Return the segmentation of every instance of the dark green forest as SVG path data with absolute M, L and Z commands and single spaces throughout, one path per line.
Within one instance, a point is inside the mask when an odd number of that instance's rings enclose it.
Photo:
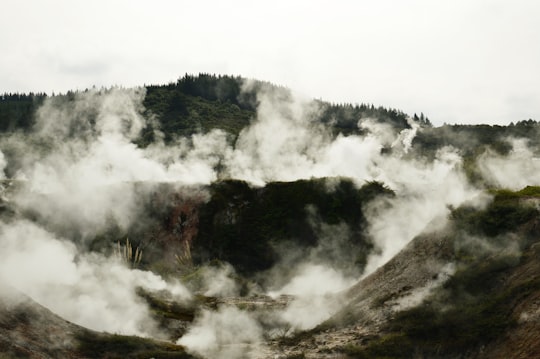
M 280 91 L 285 97 L 292 96 L 290 90 L 267 82 L 251 81 L 249 87 L 242 88 L 247 79 L 231 76 L 220 76 L 208 74 L 190 75 L 186 74 L 176 82 L 163 85 L 147 85 L 143 103 L 144 111 L 143 115 L 148 119 L 156 119 L 167 142 L 178 136 L 190 136 L 196 133 L 204 133 L 214 129 L 221 129 L 235 136 L 255 118 L 257 107 L 257 93 L 263 89 L 267 91 Z M 468 125 L 458 124 L 433 127 L 428 117 L 423 114 L 407 114 L 399 110 L 365 103 L 355 104 L 333 104 L 319 100 L 315 100 L 322 110 L 318 112 L 318 121 L 329 126 L 335 135 L 341 133 L 345 135 L 359 133 L 358 122 L 370 118 L 390 125 L 398 131 L 410 127 L 408 122 L 409 118 L 423 128 L 414 139 L 413 146 L 417 154 L 431 156 L 442 146 L 453 146 L 461 151 L 464 156 L 475 156 L 489 147 L 497 152 L 504 154 L 510 150 L 510 144 L 505 140 L 509 137 L 527 138 L 531 145 L 538 145 L 540 125 L 537 121 L 530 119 L 511 119 L 509 126 L 493 125 Z M 54 97 L 64 101 L 74 101 L 77 95 L 90 90 L 77 92 L 70 91 L 64 94 L 48 95 L 44 93 L 15 94 L 7 93 L 0 96 L 0 132 L 29 131 L 35 122 L 36 111 L 47 98 Z M 144 130 L 137 144 L 144 146 L 154 141 L 154 133 L 150 127 Z
M 223 129 L 236 136 L 254 118 L 257 108 L 257 93 L 262 89 L 282 92 L 284 96 L 292 96 L 290 90 L 267 82 L 256 81 L 247 89 L 241 88 L 246 80 L 240 77 L 200 74 L 196 76 L 186 75 L 176 82 L 163 85 L 147 85 L 145 98 L 143 104 L 145 109 L 144 114 L 147 118 L 154 116 L 159 122 L 161 128 L 169 140 L 173 136 L 189 136 L 198 132 L 206 132 L 215 128 Z M 380 107 L 376 107 L 371 104 L 332 104 L 321 101 L 317 101 L 321 108 L 320 121 L 333 126 L 337 133 L 349 133 L 358 131 L 357 122 L 363 118 L 375 118 L 382 122 L 388 123 L 399 129 L 410 127 L 407 122 L 408 115 L 396 109 Z M 43 93 L 33 94 L 4 94 L 0 96 L 0 131 L 30 130 L 35 121 L 35 112 L 47 97 L 55 97 L 67 101 L 74 101 L 77 95 L 91 90 L 87 90 L 77 92 L 69 92 L 50 96 Z M 431 126 L 429 120 L 423 114 L 419 117 L 414 114 L 413 119 L 425 126 Z M 152 140 L 146 136 L 147 141 Z M 146 135 L 151 136 L 149 131 Z

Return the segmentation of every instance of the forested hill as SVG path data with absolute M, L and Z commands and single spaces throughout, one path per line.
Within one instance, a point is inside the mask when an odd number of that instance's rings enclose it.
M 156 119 L 167 141 L 177 136 L 189 136 L 195 133 L 208 131 L 215 128 L 224 130 L 235 136 L 255 118 L 258 102 L 257 94 L 263 91 L 280 91 L 285 98 L 292 95 L 289 89 L 266 82 L 248 80 L 241 77 L 200 74 L 195 76 L 185 75 L 176 82 L 163 85 L 147 85 L 143 103 L 144 111 L 143 115 L 148 119 Z M 474 156 L 488 146 L 500 153 L 506 153 L 510 148 L 507 138 L 512 137 L 528 139 L 531 145 L 538 145 L 540 123 L 534 120 L 510 119 L 511 123 L 507 126 L 493 125 L 446 125 L 439 127 L 432 127 L 430 120 L 423 114 L 407 114 L 394 108 L 376 107 L 372 104 L 332 104 L 319 100 L 315 100 L 320 109 L 317 113 L 318 121 L 331 125 L 335 134 L 342 133 L 346 135 L 359 132 L 358 122 L 368 118 L 389 124 L 397 130 L 409 128 L 408 117 L 424 128 L 414 139 L 413 146 L 422 154 L 431 155 L 439 148 L 450 145 L 461 150 L 465 156 Z M 63 101 L 72 101 L 81 93 L 89 91 L 85 90 L 80 92 L 69 91 L 65 94 L 49 95 L 43 93 L 15 94 L 0 94 L 0 131 L 5 132 L 17 130 L 27 131 L 34 123 L 36 111 L 46 98 L 53 97 Z M 153 141 L 154 132 L 149 128 L 142 133 L 139 144 L 144 145 Z M 243 85 L 249 81 L 249 86 Z
M 254 118 L 257 107 L 257 93 L 263 89 L 267 91 L 280 91 L 286 96 L 292 96 L 288 89 L 261 81 L 250 81 L 250 88 L 242 88 L 247 79 L 239 77 L 200 74 L 196 76 L 186 75 L 176 82 L 163 85 L 146 85 L 146 96 L 143 103 L 146 117 L 155 116 L 160 123 L 161 128 L 167 137 L 176 135 L 187 136 L 200 131 L 205 132 L 214 128 L 219 128 L 235 135 Z M 399 128 L 408 127 L 406 114 L 398 110 L 364 104 L 357 105 L 345 104 L 340 105 L 317 101 L 321 107 L 320 120 L 325 123 L 332 123 L 338 132 L 349 133 L 358 130 L 357 122 L 362 118 L 375 118 Z M 25 130 L 32 126 L 36 110 L 49 95 L 41 93 L 31 94 L 4 94 L 0 96 L 0 131 Z M 74 100 L 79 92 L 70 91 L 65 94 L 51 95 L 67 101 Z M 429 125 L 429 120 L 422 115 L 418 116 L 412 115 L 420 124 Z
M 88 90 L 51 96 L 44 94 L 7 94 L 0 96 L 0 200 L 0 274 L 0 293 L 4 284 L 26 293 L 38 302 L 23 299 L 21 306 L 0 300 L 0 357 L 91 358 L 133 357 L 262 358 L 478 358 L 540 358 L 540 260 L 540 168 L 539 123 L 530 119 L 505 126 L 475 125 L 432 126 L 426 116 L 370 105 L 332 104 L 317 100 L 304 102 L 284 87 L 238 77 L 205 75 L 183 77 L 174 83 L 127 90 L 117 89 Z M 69 324 L 64 319 L 97 331 L 146 336 L 179 344 L 94 332 Z

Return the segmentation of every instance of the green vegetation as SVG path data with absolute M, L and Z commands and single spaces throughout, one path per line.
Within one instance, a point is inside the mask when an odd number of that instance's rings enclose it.
M 489 192 L 494 195 L 496 200 L 508 200 L 517 199 L 532 198 L 536 198 L 540 197 L 540 186 L 527 186 L 519 191 L 514 191 L 502 189 L 494 189 Z
M 349 178 L 323 179 L 271 183 L 261 188 L 253 188 L 243 181 L 225 180 L 210 185 L 211 200 L 185 199 L 164 185 L 154 191 L 152 198 L 141 204 L 148 218 L 133 224 L 128 233 L 113 224 L 88 243 L 89 250 L 106 251 L 121 238 L 146 238 L 137 243 L 118 244 L 117 255 L 132 266 L 177 275 L 170 267 L 195 264 L 184 278 L 187 283 L 200 282 L 204 274 L 197 264 L 229 262 L 245 277 L 270 268 L 279 260 L 279 249 L 285 248 L 292 253 L 297 248 L 302 248 L 301 256 L 330 239 L 322 235 L 324 226 L 344 227 L 343 242 L 332 243 L 332 247 L 341 246 L 339 256 L 327 251 L 318 260 L 331 262 L 334 268 L 354 266 L 362 269 L 373 246 L 366 234 L 365 205 L 379 196 L 392 196 L 393 192 L 379 182 L 370 182 L 359 188 Z M 419 306 L 401 312 L 389 321 L 380 337 L 372 338 L 362 345 L 349 345 L 343 350 L 353 358 L 398 358 L 447 356 L 470 351 L 497 338 L 517 323 L 512 311 L 516 304 L 540 289 L 540 280 L 534 277 L 508 283 L 506 279 L 529 258 L 527 253 L 517 255 L 503 249 L 513 248 L 520 252 L 528 250 L 540 234 L 538 200 L 540 196 L 540 187 L 529 186 L 519 191 L 497 189 L 489 190 L 494 200 L 483 210 L 466 205 L 451 211 L 456 247 L 454 254 L 458 270 L 444 285 Z M 218 129 L 226 131 L 232 144 L 241 131 L 255 119 L 258 103 L 258 91 L 278 92 L 286 101 L 291 95 L 289 90 L 265 82 L 253 81 L 247 88 L 245 78 L 200 74 L 196 76 L 186 75 L 173 84 L 146 86 L 143 116 L 150 121 L 135 144 L 143 148 L 155 141 L 156 128 L 163 132 L 165 142 Z M 508 126 L 472 125 L 447 125 L 433 129 L 427 116 L 414 114 L 412 119 L 423 128 L 414 139 L 411 155 L 433 158 L 443 146 L 454 146 L 464 157 L 463 165 L 468 178 L 475 183 L 484 183 L 476 161 L 487 150 L 505 156 L 511 149 L 508 137 L 525 138 L 534 150 L 540 145 L 540 124 L 532 119 Z M 182 347 L 141 338 L 85 331 L 77 336 L 79 355 L 108 358 L 189 358 Z M 389 126 L 396 132 L 410 127 L 409 116 L 402 111 L 365 104 L 331 104 L 317 100 L 316 121 L 329 126 L 332 134 L 359 134 L 358 121 L 369 118 Z M 0 132 L 30 131 L 35 122 L 36 110 L 48 99 L 64 104 L 73 104 L 79 93 L 69 92 L 65 95 L 25 94 L 5 94 L 0 97 Z M 147 302 L 154 317 L 164 329 L 173 321 L 192 322 L 199 307 L 216 308 L 216 298 L 197 296 L 192 303 L 180 304 L 154 293 L 139 290 L 138 295 Z M 291 345 L 310 338 L 333 323 L 326 322 L 315 329 L 280 339 L 282 344 Z M 495 249 L 480 253 L 472 246 L 459 246 L 459 241 L 466 236 L 486 238 L 486 245 Z M 29 318 L 22 312 L 15 317 L 17 323 L 28 324 Z M 375 303 L 381 305 L 400 293 L 390 293 Z M 98 109 L 90 109 L 90 118 L 97 116 Z M 303 353 L 289 358 L 304 358 Z M 71 129 L 75 137 L 79 129 Z M 9 158 L 8 148 L 4 153 Z
M 466 352 L 472 350 L 497 338 L 516 323 L 516 319 L 511 315 L 515 305 L 535 291 L 540 290 L 540 280 L 534 278 L 522 283 L 514 283 L 500 291 L 500 283 L 505 274 L 517 264 L 514 259 L 494 257 L 459 271 L 446 283 L 441 291 L 419 306 L 399 313 L 388 325 L 388 334 L 371 341 L 367 346 L 350 345 L 343 350 L 355 358 L 410 358 L 417 354 L 429 357 L 442 357 Z
M 244 86 L 247 80 L 241 77 L 213 75 L 202 73 L 195 76 L 187 74 L 176 82 L 163 85 L 148 85 L 143 103 L 145 110 L 143 114 L 151 122 L 137 142 L 141 146 L 145 146 L 154 141 L 154 126 L 156 122 L 165 136 L 165 140 L 169 141 L 178 136 L 189 136 L 199 132 L 207 132 L 213 129 L 222 129 L 234 137 L 255 118 L 258 102 L 257 95 L 258 91 L 275 92 L 280 91 L 285 100 L 290 94 L 290 90 L 262 81 L 250 81 L 250 86 Z M 433 128 L 427 116 L 412 114 L 411 119 L 423 127 L 423 131 L 419 132 L 413 142 L 415 153 L 432 157 L 437 150 L 445 146 L 452 146 L 460 150 L 466 161 L 472 162 L 488 148 L 505 155 L 511 148 L 506 138 L 526 138 L 533 147 L 539 145 L 540 124 L 532 119 L 521 121 L 507 126 L 491 125 L 449 125 Z M 368 118 L 391 125 L 397 131 L 410 127 L 407 114 L 397 109 L 376 107 L 372 104 L 332 104 L 318 100 L 317 120 L 330 126 L 334 133 L 352 134 L 359 133 L 358 122 Z M 29 130 L 33 124 L 36 111 L 46 99 L 55 98 L 60 102 L 73 102 L 79 93 L 70 91 L 64 95 L 28 94 L 0 94 L 0 132 L 19 130 Z
M 183 305 L 179 303 L 159 296 L 159 295 L 148 292 L 141 288 L 138 288 L 137 294 L 147 302 L 154 316 L 159 319 L 164 318 L 190 322 L 194 320 L 196 307 L 194 303 L 190 303 Z
M 117 243 L 116 252 L 116 256 L 133 268 L 137 267 L 140 263 L 142 259 L 142 251 L 138 246 L 133 253 L 133 247 L 131 243 L 127 237 L 126 238 L 125 246 L 122 247 L 119 240 Z
M 322 109 L 320 116 L 321 123 L 331 124 L 335 134 L 340 133 L 347 135 L 359 133 L 358 122 L 362 119 L 373 119 L 380 123 L 385 123 L 390 125 L 397 130 L 401 130 L 406 128 L 410 128 L 408 121 L 408 115 L 401 111 L 394 109 L 389 109 L 366 104 L 347 104 L 339 105 L 329 104 L 322 102 L 318 102 Z M 423 117 L 419 118 L 415 113 L 413 119 L 422 125 L 427 127 L 431 126 L 428 119 Z
M 167 343 L 139 337 L 107 334 L 101 334 L 89 331 L 85 331 L 77 335 L 77 339 L 79 343 L 79 347 L 78 351 L 80 355 L 88 357 L 114 359 L 119 358 L 136 358 L 145 359 L 149 358 L 162 359 L 170 358 L 181 359 L 183 358 L 188 359 L 193 357 L 185 352 L 183 347 Z
M 517 304 L 540 290 L 540 279 L 526 275 L 510 281 L 506 281 L 514 272 L 537 260 L 527 250 L 532 242 L 537 241 L 538 233 L 535 224 L 540 214 L 534 205 L 523 203 L 523 199 L 539 196 L 539 187 L 528 187 L 520 191 L 497 190 L 492 192 L 495 200 L 483 210 L 466 207 L 458 208 L 451 213 L 455 231 L 451 234 L 457 243 L 471 241 L 465 238 L 471 235 L 484 237 L 485 245 L 493 249 L 482 250 L 473 246 L 456 245 L 455 259 L 458 270 L 444 285 L 418 306 L 398 313 L 386 325 L 383 335 L 370 341 L 364 345 L 350 345 L 342 349 L 350 356 L 356 358 L 410 358 L 415 356 L 426 357 L 449 357 L 475 350 L 499 337 L 517 323 L 513 312 Z M 508 232 L 520 232 L 519 243 Z
M 174 83 L 163 85 L 146 85 L 146 96 L 143 102 L 145 110 L 143 115 L 148 119 L 156 119 L 167 142 L 177 136 L 190 136 L 195 133 L 201 132 L 205 133 L 213 129 L 222 129 L 235 137 L 254 118 L 258 103 L 257 94 L 261 90 L 273 92 L 281 91 L 284 99 L 291 95 L 288 89 L 262 81 L 251 81 L 249 88 L 243 86 L 247 79 L 231 76 L 219 76 L 202 73 L 196 76 L 187 74 Z M 367 104 L 349 104 L 337 105 L 319 101 L 321 122 L 332 125 L 336 133 L 358 133 L 358 121 L 364 118 L 372 118 L 391 125 L 398 129 L 408 128 L 407 115 L 401 111 Z M 36 110 L 46 99 L 55 98 L 58 102 L 69 103 L 74 101 L 79 93 L 70 91 L 64 95 L 28 94 L 8 94 L 0 95 L 0 132 L 19 130 L 29 130 L 34 124 Z M 153 125 L 151 123 L 148 128 L 144 129 L 141 138 L 136 142 L 143 147 L 154 141 Z M 426 117 L 413 115 L 413 119 L 426 127 L 431 125 Z
M 30 93 L 28 94 L 6 94 L 0 95 L 0 132 L 4 132 L 13 131 L 19 129 L 29 129 L 33 124 L 33 117 L 37 109 L 43 102 L 46 97 L 46 94 L 36 94 Z
M 531 147 L 537 147 L 540 143 L 539 139 L 540 129 L 540 123 L 531 119 L 512 124 L 508 126 L 492 125 L 446 125 L 435 128 L 426 127 L 423 131 L 419 132 L 413 141 L 413 146 L 422 153 L 427 154 L 433 154 L 439 149 L 445 146 L 452 146 L 460 150 L 465 157 L 475 157 L 486 149 L 489 148 L 499 154 L 507 154 L 511 147 L 507 140 L 512 137 L 517 138 L 523 138 L 528 140 Z
M 89 250 L 116 255 L 132 266 L 151 270 L 163 275 L 182 275 L 184 281 L 196 286 L 202 274 L 197 268 L 201 264 L 228 262 L 235 268 L 243 278 L 267 269 L 274 265 L 281 255 L 280 250 L 309 249 L 322 245 L 328 247 L 329 251 L 318 250 L 317 259 L 338 268 L 360 270 L 365 264 L 367 256 L 372 249 L 372 244 L 365 233 L 366 221 L 363 207 L 378 196 L 392 196 L 393 192 L 379 182 L 369 182 L 360 188 L 348 178 L 324 178 L 316 179 L 271 183 L 261 188 L 250 187 L 246 182 L 235 180 L 226 180 L 215 182 L 208 187 L 211 196 L 209 201 L 180 194 L 171 186 L 160 185 L 149 190 L 150 195 L 142 200 L 144 220 L 138 221 L 126 231 L 111 223 L 110 227 L 91 240 L 88 245 Z M 126 237 L 137 239 L 132 242 L 126 242 Z M 191 243 L 187 251 L 185 243 Z
M 259 189 L 251 188 L 246 182 L 229 180 L 216 183 L 211 186 L 212 198 L 200 211 L 200 224 L 198 237 L 192 252 L 194 260 L 199 263 L 217 259 L 230 263 L 242 273 L 251 273 L 269 268 L 277 261 L 276 245 L 286 243 L 289 248 L 300 246 L 307 248 L 316 246 L 319 242 L 318 232 L 313 223 L 313 218 L 318 223 L 325 223 L 331 225 L 346 224 L 349 229 L 347 241 L 350 247 L 349 258 L 342 258 L 344 264 L 356 263 L 360 268 L 364 264 L 371 245 L 364 233 L 366 221 L 362 209 L 370 200 L 380 195 L 389 195 L 393 193 L 378 182 L 368 183 L 358 190 L 349 179 L 337 179 L 335 184 L 326 179 L 312 179 L 292 182 L 276 182 Z
M 530 119 L 506 126 L 494 125 L 446 125 L 436 128 L 425 126 L 417 134 L 413 140 L 413 150 L 411 154 L 416 157 L 421 156 L 430 159 L 434 158 L 438 150 L 446 146 L 450 146 L 458 150 L 463 159 L 463 169 L 470 182 L 480 186 L 489 185 L 483 177 L 477 165 L 478 158 L 487 152 L 502 155 L 507 155 L 513 147 L 508 139 L 514 138 L 525 139 L 531 150 L 538 154 L 540 147 L 540 123 Z
M 149 122 L 135 142 L 138 146 L 144 147 L 155 141 L 156 129 L 160 130 L 167 143 L 178 137 L 189 137 L 197 133 L 206 133 L 214 129 L 221 129 L 230 135 L 230 142 L 234 142 L 241 130 L 250 124 L 256 116 L 259 92 L 278 94 L 286 102 L 291 96 L 290 90 L 267 82 L 251 80 L 232 76 L 220 76 L 202 73 L 197 75 L 186 74 L 175 82 L 164 85 L 146 85 L 146 95 L 143 101 L 144 110 L 143 115 Z M 334 135 L 343 134 L 361 134 L 362 130 L 358 128 L 358 123 L 368 118 L 389 125 L 397 132 L 410 127 L 410 119 L 422 127 L 413 140 L 413 150 L 409 155 L 433 158 L 439 149 L 445 146 L 451 146 L 459 150 L 464 160 L 464 169 L 469 179 L 475 183 L 483 183 L 484 179 L 476 166 L 476 159 L 488 150 L 505 155 L 512 149 L 507 138 L 522 138 L 527 140 L 531 148 L 539 150 L 540 142 L 540 123 L 531 119 L 517 122 L 508 126 L 490 125 L 446 125 L 434 128 L 424 114 L 410 116 L 397 109 L 381 107 L 376 107 L 372 104 L 333 104 L 317 100 L 318 110 L 313 114 L 314 120 L 326 125 Z M 36 111 L 45 100 L 52 99 L 58 103 L 71 104 L 81 92 L 69 92 L 65 94 L 49 96 L 45 94 L 5 94 L 0 96 L 0 132 L 7 132 L 19 130 L 29 131 L 34 124 Z
M 200 84 L 192 77 L 187 76 L 176 83 L 163 86 L 148 86 L 146 96 L 143 104 L 146 109 L 145 113 L 146 117 L 156 116 L 159 122 L 160 129 L 165 135 L 166 142 L 176 136 L 190 136 L 195 133 L 201 132 L 205 133 L 213 129 L 221 129 L 235 136 L 248 124 L 255 114 L 254 109 L 248 108 L 241 108 L 237 102 L 233 100 L 233 94 L 229 94 L 226 98 L 219 98 L 210 90 L 227 83 L 235 84 L 239 86 L 240 80 L 226 77 L 215 78 L 215 82 L 207 81 L 207 76 L 200 76 Z M 143 133 L 142 144 L 147 144 L 153 141 L 153 131 L 148 127 Z
M 493 201 L 483 210 L 478 210 L 472 207 L 464 206 L 452 211 L 452 218 L 459 228 L 471 234 L 483 235 L 491 237 L 495 237 L 514 230 L 521 225 L 530 221 L 535 218 L 540 214 L 538 209 L 534 206 L 524 201 L 526 198 L 537 197 L 540 193 L 540 188 L 529 186 L 521 190 L 515 192 L 507 190 L 492 190 L 491 192 L 494 196 Z

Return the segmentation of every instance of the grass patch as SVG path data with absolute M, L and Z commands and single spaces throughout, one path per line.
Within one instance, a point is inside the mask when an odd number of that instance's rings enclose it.
M 156 316 L 165 318 L 191 322 L 195 316 L 195 309 L 194 305 L 186 304 L 187 305 L 182 305 L 176 302 L 162 298 L 157 295 L 149 293 L 141 288 L 139 288 L 136 293 L 147 302 L 151 310 Z
M 189 359 L 193 357 L 185 352 L 184 347 L 176 345 L 133 336 L 128 336 L 113 334 L 104 334 L 85 331 L 77 335 L 77 339 L 79 343 L 78 351 L 81 355 L 89 357 L 95 357 L 111 359 L 116 358 L 148 358 L 163 359 L 168 358 Z
M 513 191 L 506 189 L 493 189 L 488 191 L 493 195 L 499 200 L 504 200 L 517 199 L 527 197 L 540 197 L 540 186 L 528 186 L 518 191 Z
M 451 217 L 458 228 L 463 230 L 472 234 L 494 237 L 513 231 L 521 225 L 538 217 L 540 213 L 537 208 L 520 200 L 526 198 L 535 197 L 540 195 L 540 187 L 535 187 L 529 186 L 517 192 L 504 189 L 490 191 L 494 196 L 493 201 L 483 210 L 479 210 L 473 207 L 463 206 L 452 211 Z

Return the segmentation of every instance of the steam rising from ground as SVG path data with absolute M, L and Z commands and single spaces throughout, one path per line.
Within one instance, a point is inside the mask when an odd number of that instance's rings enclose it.
M 254 320 L 250 314 L 233 307 L 224 307 L 215 312 L 204 311 L 194 324 L 188 333 L 179 340 L 178 344 L 186 346 L 190 351 L 194 353 L 210 359 L 231 358 L 250 358 L 255 356 L 259 352 L 263 338 L 262 330 L 259 324 Z
M 245 180 L 255 185 L 262 185 L 270 181 L 288 181 L 302 178 L 343 176 L 352 178 L 358 185 L 374 180 L 383 182 L 396 192 L 396 197 L 375 201 L 367 210 L 370 234 L 378 251 L 368 261 L 365 274 L 372 272 L 402 249 L 417 234 L 444 225 L 449 207 L 476 199 L 480 192 L 469 185 L 463 173 L 461 159 L 454 148 L 442 148 L 433 161 L 421 160 L 408 156 L 418 125 L 411 122 L 411 127 L 399 133 L 372 118 L 358 122 L 366 135 L 333 136 L 318 121 L 319 108 L 317 104 L 274 90 L 263 89 L 258 94 L 259 105 L 256 120 L 241 132 L 235 144 L 230 143 L 226 133 L 217 130 L 165 145 L 158 127 L 153 127 L 158 141 L 145 148 L 134 145 L 144 127 L 156 125 L 146 121 L 141 114 L 144 90 L 114 90 L 77 93 L 73 102 L 59 98 L 49 98 L 38 112 L 36 125 L 32 133 L 4 136 L 0 141 L 0 166 L 10 178 L 19 179 L 24 185 L 9 198 L 17 214 L 31 212 L 35 221 L 16 219 L 0 223 L 0 267 L 2 276 L 14 286 L 66 318 L 91 328 L 129 334 L 155 335 L 156 329 L 148 318 L 148 310 L 135 294 L 135 288 L 141 286 L 152 290 L 169 289 L 183 299 L 190 296 L 182 286 L 168 284 L 152 273 L 129 269 L 101 255 L 79 252 L 78 239 L 94 236 L 113 222 L 124 230 L 145 215 L 141 211 L 141 199 L 146 194 L 135 186 L 136 182 L 173 182 L 180 185 L 207 184 L 223 176 Z M 273 291 L 273 295 L 294 294 L 299 297 L 289 308 L 277 315 L 297 329 L 311 328 L 330 316 L 342 303 L 333 295 L 349 287 L 357 277 L 349 277 L 326 264 L 318 263 L 316 254 L 292 269 L 291 280 Z M 223 308 L 215 312 L 204 312 L 180 342 L 194 352 L 209 358 L 247 357 L 262 339 L 262 330 L 253 318 L 240 310 Z M 522 143 L 516 141 L 510 159 L 494 156 L 484 157 L 482 171 L 500 185 L 516 188 L 536 181 L 540 166 Z M 210 283 L 206 295 L 234 294 L 239 290 L 229 283 L 231 272 L 212 276 L 221 280 L 221 284 Z M 507 173 L 516 173 L 516 178 L 509 177 Z
M 383 175 L 388 176 L 386 183 L 393 183 L 399 195 L 391 199 L 380 199 L 371 204 L 369 208 L 369 231 L 380 248 L 380 253 L 371 257 L 366 268 L 365 275 L 369 274 L 386 262 L 401 250 L 408 242 L 421 233 L 428 230 L 433 230 L 443 227 L 450 212 L 449 206 L 457 207 L 465 201 L 482 200 L 479 191 L 469 185 L 461 169 L 461 160 L 456 151 L 450 148 L 444 148 L 438 152 L 434 162 L 427 164 L 390 160 L 388 171 Z
M 104 92 L 91 91 L 77 95 L 73 103 L 54 98 L 48 99 L 38 113 L 34 132 L 26 138 L 12 137 L 3 141 L 3 145 L 11 155 L 9 161 L 15 162 L 7 168 L 14 173 L 15 178 L 24 180 L 29 190 L 18 193 L 14 200 L 21 208 L 38 212 L 50 224 L 61 225 L 67 223 L 75 223 L 85 237 L 94 234 L 106 226 L 111 217 L 121 228 L 126 228 L 133 222 L 139 208 L 142 193 L 137 193 L 134 186 L 136 182 L 173 182 L 183 184 L 208 183 L 217 178 L 212 168 L 214 164 L 207 151 L 219 151 L 220 134 L 211 134 L 205 138 L 195 137 L 189 150 L 180 162 L 179 157 L 186 148 L 174 149 L 169 154 L 160 142 L 149 148 L 143 150 L 131 142 L 139 136 L 141 129 L 147 125 L 140 113 L 144 91 L 139 89 L 131 90 L 116 90 Z M 175 161 L 170 159 L 177 154 Z
M 506 156 L 499 155 L 492 152 L 486 152 L 478 159 L 478 166 L 483 176 L 493 185 L 514 190 L 518 190 L 523 188 L 528 185 L 540 185 L 540 158 L 528 147 L 526 139 L 513 139 L 508 140 L 512 146 L 510 153 Z
M 416 288 L 409 294 L 397 300 L 394 310 L 399 311 L 405 310 L 419 305 L 431 294 L 438 288 L 455 273 L 456 269 L 454 263 L 446 263 L 441 269 L 434 280 L 427 283 L 427 285 L 422 287 Z
M 350 287 L 357 280 L 354 278 L 345 278 L 342 273 L 323 265 L 305 264 L 298 269 L 298 274 L 292 278 L 292 280 L 279 290 L 268 293 L 272 296 L 287 294 L 296 296 L 293 302 L 278 315 L 281 320 L 287 323 L 295 330 L 304 330 L 311 329 L 322 322 L 327 319 L 339 309 L 344 303 L 337 294 L 342 291 Z
M 205 268 L 203 275 L 203 292 L 205 296 L 220 297 L 226 297 L 237 296 L 239 293 L 238 285 L 234 278 L 235 274 L 234 269 L 231 265 L 227 264 L 219 268 L 209 267 Z
M 162 278 L 150 272 L 129 269 L 117 260 L 105 258 L 95 254 L 78 254 L 75 246 L 71 242 L 61 239 L 30 222 L 24 221 L 17 221 L 13 223 L 2 223 L 0 249 L 0 271 L 3 281 L 28 295 L 64 318 L 89 328 L 104 331 L 160 337 L 160 333 L 149 318 L 148 308 L 135 294 L 136 288 L 141 287 L 152 291 L 167 289 L 171 291 L 179 301 L 184 301 L 190 297 L 189 293 L 181 284 L 173 285 L 167 284 Z

